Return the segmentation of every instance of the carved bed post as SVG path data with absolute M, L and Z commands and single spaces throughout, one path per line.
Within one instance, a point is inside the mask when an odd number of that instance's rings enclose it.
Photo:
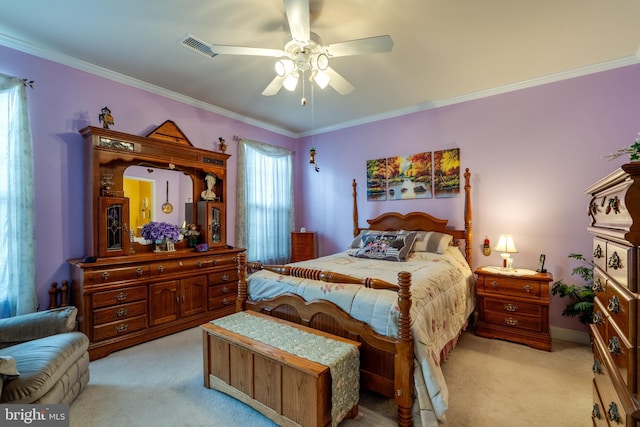
M 236 302 L 236 312 L 242 311 L 245 309 L 245 305 L 247 297 L 247 283 L 246 278 L 247 274 L 246 255 L 245 251 L 238 254 L 238 292 Z
M 414 357 L 413 340 L 411 330 L 411 318 L 410 314 L 411 302 L 411 274 L 407 272 L 400 272 L 398 275 L 398 284 L 400 288 L 398 294 L 398 303 L 400 311 L 398 321 L 398 341 L 396 345 L 395 367 L 394 371 L 395 375 L 395 400 L 398 406 L 398 425 L 402 427 L 408 427 L 412 425 L 412 409 L 414 397 Z
M 358 213 L 357 200 L 357 186 L 356 179 L 354 178 L 352 183 L 353 191 L 352 195 L 353 197 L 353 236 L 356 237 L 359 233 Z
M 464 176 L 465 180 L 465 184 L 464 188 L 465 192 L 465 207 L 464 211 L 465 233 L 465 257 L 470 268 L 473 269 L 472 264 L 472 251 L 473 247 L 472 242 L 472 213 L 470 193 L 471 186 L 470 185 L 470 175 L 469 168 L 466 168 Z

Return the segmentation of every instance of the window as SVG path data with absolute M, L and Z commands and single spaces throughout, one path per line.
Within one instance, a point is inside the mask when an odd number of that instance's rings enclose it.
M 290 260 L 290 234 L 293 228 L 293 187 L 292 152 L 284 148 L 242 139 L 239 144 L 238 165 L 238 189 L 236 235 L 236 245 L 246 248 L 248 260 L 272 264 L 284 264 Z
M 36 311 L 37 301 L 35 290 L 33 186 L 33 159 L 31 133 L 29 128 L 26 98 L 26 90 L 21 79 L 0 74 L 0 318 Z

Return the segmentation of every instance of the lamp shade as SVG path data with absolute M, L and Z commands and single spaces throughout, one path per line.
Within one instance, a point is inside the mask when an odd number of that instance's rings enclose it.
M 517 253 L 518 251 L 511 235 L 500 235 L 497 245 L 494 248 L 494 250 L 503 253 Z

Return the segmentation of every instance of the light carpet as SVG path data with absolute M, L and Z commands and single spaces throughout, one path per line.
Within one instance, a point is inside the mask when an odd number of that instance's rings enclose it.
M 591 425 L 590 416 L 592 403 L 591 372 L 592 356 L 589 346 L 554 340 L 552 352 L 535 350 L 523 345 L 477 337 L 470 332 L 465 332 L 443 368 L 450 393 L 446 427 L 506 427 L 535 426 L 578 427 Z M 70 427 L 157 426 L 273 427 L 275 424 L 251 408 L 217 391 L 203 388 L 202 334 L 198 327 L 117 352 L 90 363 L 90 383 L 70 407 Z M 391 400 L 363 391 L 358 418 L 342 421 L 341 427 L 394 426 L 396 408 Z

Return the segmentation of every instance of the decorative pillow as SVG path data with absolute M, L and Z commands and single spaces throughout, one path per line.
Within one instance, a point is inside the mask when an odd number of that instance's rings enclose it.
M 14 358 L 10 356 L 0 356 L 0 394 L 3 388 L 3 384 L 5 381 L 13 379 L 19 376 L 19 373 L 17 369 L 16 362 Z
M 416 237 L 412 250 L 414 252 L 429 252 L 442 254 L 452 242 L 453 236 L 445 233 L 435 232 L 418 231 Z
M 375 235 L 383 233 L 382 231 L 370 230 L 362 230 L 353 240 L 350 245 L 348 249 L 359 249 L 361 246 L 363 237 L 369 235 Z
M 377 232 L 374 234 L 369 234 L 362 237 L 362 243 L 359 250 L 353 256 L 373 259 L 395 261 L 405 261 L 410 251 L 416 236 L 416 232 Z

